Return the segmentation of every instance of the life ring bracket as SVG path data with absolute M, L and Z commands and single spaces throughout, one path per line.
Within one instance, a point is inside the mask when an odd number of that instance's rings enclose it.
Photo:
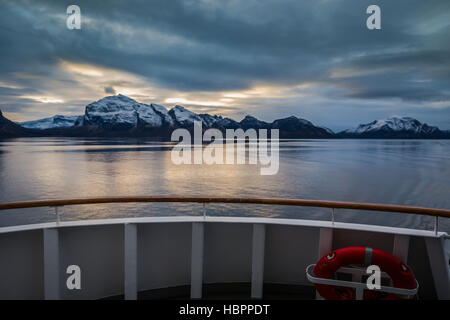
M 363 300 L 363 294 L 364 290 L 369 290 L 366 283 L 349 281 L 331 279 L 319 277 L 314 274 L 314 269 L 317 264 L 309 264 L 306 269 L 306 276 L 309 281 L 314 284 L 318 284 L 329 285 L 339 287 L 355 288 L 356 292 L 356 300 Z M 384 292 L 406 297 L 411 297 L 416 295 L 420 286 L 416 279 L 416 287 L 413 289 L 409 289 L 399 288 L 388 286 L 380 286 L 380 289 L 370 289 L 373 291 Z

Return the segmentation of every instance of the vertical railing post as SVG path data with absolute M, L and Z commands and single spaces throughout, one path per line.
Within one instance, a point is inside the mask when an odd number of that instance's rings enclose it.
M 125 300 L 137 300 L 138 285 L 137 272 L 138 264 L 137 257 L 138 253 L 137 242 L 137 225 L 135 224 L 125 223 L 124 228 L 124 294 Z
M 203 202 L 203 218 L 206 219 L 206 204 L 207 203 Z
M 252 267 L 251 290 L 251 298 L 257 299 L 261 299 L 263 296 L 264 270 L 265 244 L 265 224 L 253 224 L 252 247 Z
M 438 235 L 438 216 L 435 216 L 435 222 L 434 229 L 435 235 Z
M 59 242 L 59 230 L 56 228 L 49 228 L 43 230 L 44 263 L 44 298 L 47 300 L 58 300 L 60 297 L 60 286 L 59 281 L 60 273 L 59 275 L 60 267 Z
M 192 225 L 191 262 L 191 290 L 190 294 L 192 299 L 199 299 L 202 297 L 203 275 L 204 248 L 204 222 L 193 222 Z
M 56 206 L 54 207 L 55 211 L 56 219 L 56 224 L 59 225 L 61 221 L 60 216 L 60 214 L 58 208 L 60 207 Z
M 403 262 L 407 264 L 408 257 L 409 245 L 410 238 L 408 235 L 404 235 L 396 234 L 394 237 L 393 251 L 392 254 L 396 257 L 403 261 Z

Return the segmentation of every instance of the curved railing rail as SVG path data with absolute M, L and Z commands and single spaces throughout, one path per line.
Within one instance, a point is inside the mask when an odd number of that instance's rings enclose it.
M 250 204 L 273 205 L 301 206 L 308 207 L 319 207 L 335 209 L 345 209 L 371 211 L 376 211 L 393 212 L 450 218 L 450 210 L 412 206 L 350 202 L 296 199 L 264 198 L 247 198 L 225 197 L 170 197 L 148 196 L 132 196 L 130 197 L 112 197 L 90 198 L 67 199 L 61 200 L 43 200 L 18 202 L 0 203 L 0 210 L 42 207 L 55 207 L 71 205 L 103 204 L 106 203 L 129 203 L 152 202 L 165 202 L 204 203 L 231 203 Z

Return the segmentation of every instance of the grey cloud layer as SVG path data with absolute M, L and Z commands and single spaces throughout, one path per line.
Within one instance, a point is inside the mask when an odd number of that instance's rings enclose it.
M 422 103 L 437 101 L 449 101 L 450 69 L 450 47 L 448 39 L 450 34 L 450 0 L 439 0 L 428 2 L 420 0 L 375 1 L 382 7 L 382 31 L 370 31 L 365 28 L 365 9 L 374 1 L 358 0 L 334 1 L 264 0 L 227 1 L 191 0 L 149 0 L 143 1 L 77 1 L 83 16 L 82 31 L 70 31 L 65 28 L 65 11 L 67 3 L 63 1 L 7 1 L 0 4 L 1 27 L 0 80 L 16 83 L 27 90 L 39 91 L 47 88 L 43 77 L 69 81 L 57 68 L 60 59 L 118 69 L 142 76 L 164 88 L 188 92 L 242 90 L 260 84 L 292 85 L 312 82 L 337 89 L 319 93 L 331 99 L 385 99 L 398 98 L 407 103 L 411 101 Z M 0 95 L 12 97 L 16 89 L 1 88 Z M 17 77 L 18 73 L 31 73 L 42 76 L 28 79 Z M 104 84 L 104 92 L 114 93 L 114 84 Z M 11 104 L 25 102 L 10 98 Z M 348 75 L 349 70 L 359 72 Z

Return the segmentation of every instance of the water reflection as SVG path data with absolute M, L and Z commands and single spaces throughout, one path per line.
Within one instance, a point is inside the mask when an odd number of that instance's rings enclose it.
M 259 165 L 175 165 L 171 162 L 170 151 L 173 143 L 144 139 L 80 139 L 58 138 L 27 138 L 6 140 L 0 143 L 0 202 L 80 197 L 142 195 L 264 197 L 302 198 L 412 205 L 446 208 L 450 207 L 449 185 L 450 181 L 450 142 L 435 140 L 284 140 L 280 142 L 280 172 L 273 176 L 261 176 Z M 190 204 L 116 204 L 108 205 L 63 207 L 64 219 L 84 219 L 127 216 L 162 215 L 193 215 L 202 214 L 202 206 Z M 216 205 L 208 205 L 208 215 L 226 215 L 329 219 L 331 211 L 322 209 L 243 205 Z M 428 218 L 400 214 L 343 212 L 337 212 L 337 220 L 409 227 L 433 228 L 433 221 Z M 51 208 L 4 212 L 0 217 L 0 226 L 51 220 L 55 218 Z M 449 222 L 445 220 L 441 224 L 441 228 L 450 230 Z

